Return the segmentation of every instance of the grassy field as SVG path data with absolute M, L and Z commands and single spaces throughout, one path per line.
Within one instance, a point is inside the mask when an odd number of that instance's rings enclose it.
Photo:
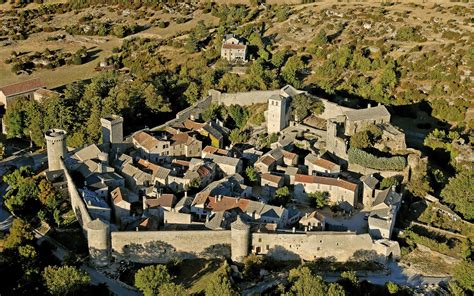
M 198 259 L 194 260 L 187 260 L 180 264 L 180 268 L 176 279 L 177 283 L 184 285 L 186 288 L 189 294 L 202 293 L 208 285 L 210 280 L 216 275 L 225 273 L 225 266 L 222 261 L 214 260 L 203 260 Z
M 451 275 L 454 267 L 458 262 L 457 260 L 453 260 L 453 258 L 434 252 L 423 250 L 417 248 L 410 253 L 402 258 L 401 263 L 408 265 L 413 272 L 426 275 L 437 276 L 442 276 Z

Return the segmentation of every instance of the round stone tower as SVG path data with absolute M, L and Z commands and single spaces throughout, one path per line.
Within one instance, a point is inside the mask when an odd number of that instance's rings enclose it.
M 66 145 L 66 131 L 59 129 L 51 129 L 46 131 L 45 135 L 47 147 L 48 165 L 50 171 L 58 170 L 62 169 L 60 164 L 60 160 L 65 158 L 67 152 Z
M 241 262 L 249 253 L 250 246 L 251 240 L 251 235 L 250 226 L 243 221 L 239 215 L 236 221 L 231 224 L 231 257 L 233 261 L 237 262 Z
M 90 257 L 91 262 L 96 266 L 106 266 L 109 264 L 110 256 L 110 229 L 109 225 L 99 219 L 95 219 L 87 224 L 87 235 L 88 245 Z

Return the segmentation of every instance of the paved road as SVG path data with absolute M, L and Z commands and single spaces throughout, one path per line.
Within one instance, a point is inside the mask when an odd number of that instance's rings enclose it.
M 88 273 L 91 279 L 92 284 L 106 283 L 110 291 L 119 296 L 137 296 L 141 294 L 135 290 L 131 290 L 121 285 L 115 280 L 107 277 L 103 274 L 97 270 L 87 265 L 83 264 L 80 268 Z M 53 250 L 53 254 L 60 260 L 63 261 L 69 251 L 64 248 L 55 241 L 48 236 L 44 236 L 39 233 L 35 232 L 35 236 L 37 237 L 37 241 L 38 245 L 41 241 L 47 240 L 51 243 L 57 247 Z

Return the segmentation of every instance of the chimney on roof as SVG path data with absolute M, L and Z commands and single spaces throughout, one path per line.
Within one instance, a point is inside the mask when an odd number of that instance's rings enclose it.
M 292 229 L 292 233 L 295 233 L 296 232 L 296 228 L 294 226 Z
M 371 107 L 371 103 L 368 103 L 367 109 L 370 109 Z
M 187 191 L 184 191 L 184 198 L 185 198 L 189 197 L 187 195 Z

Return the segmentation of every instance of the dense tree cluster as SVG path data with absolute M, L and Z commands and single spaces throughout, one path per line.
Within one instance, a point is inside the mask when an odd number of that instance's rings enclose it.
M 407 163 L 406 158 L 402 156 L 384 157 L 378 157 L 370 153 L 363 150 L 357 148 L 351 147 L 348 151 L 349 162 L 357 164 L 366 167 L 379 170 L 390 170 L 401 171 L 406 167 Z
M 30 221 L 33 217 L 37 217 L 41 220 L 55 226 L 64 227 L 68 226 L 75 222 L 75 217 L 72 213 L 72 209 L 68 200 L 55 191 L 51 183 L 46 180 L 43 176 L 33 176 L 32 172 L 26 166 L 4 176 L 3 181 L 10 186 L 4 197 L 4 202 L 6 207 L 17 216 Z

